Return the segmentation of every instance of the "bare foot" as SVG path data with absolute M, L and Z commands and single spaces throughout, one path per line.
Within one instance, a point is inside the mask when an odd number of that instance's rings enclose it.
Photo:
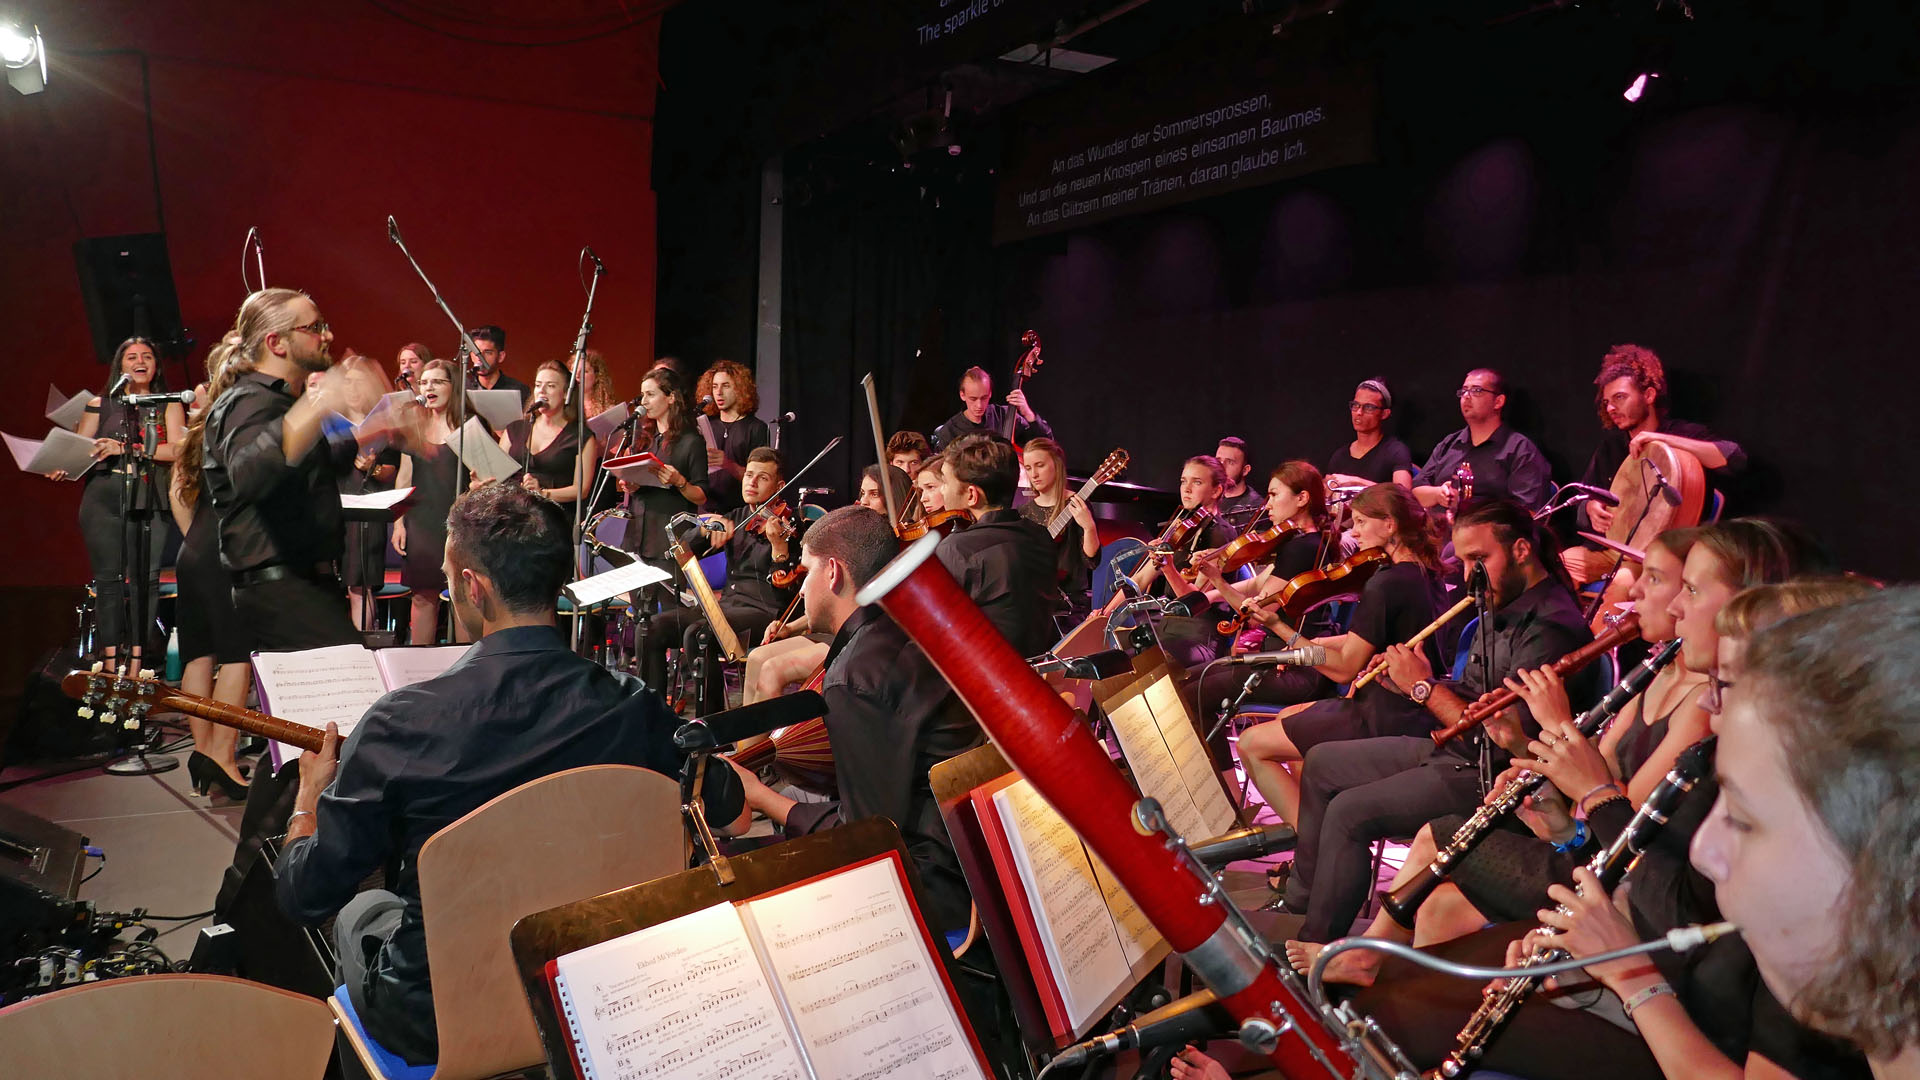
M 1370 950 L 1343 950 L 1329 961 L 1323 975 L 1323 982 L 1367 987 L 1374 983 L 1383 954 Z M 1324 949 L 1325 945 L 1290 940 L 1285 944 L 1286 955 L 1291 966 L 1304 977 L 1310 975 L 1313 966 Z
M 1324 945 L 1293 940 L 1288 940 L 1284 947 L 1288 961 L 1295 971 L 1304 977 L 1310 974 L 1312 967 L 1320 952 L 1324 949 Z
M 1229 1080 L 1229 1075 L 1216 1060 L 1189 1045 L 1169 1062 L 1169 1074 L 1173 1080 Z

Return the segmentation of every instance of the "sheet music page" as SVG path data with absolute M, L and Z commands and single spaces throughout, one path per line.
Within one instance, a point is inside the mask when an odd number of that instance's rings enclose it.
M 83 390 L 69 398 L 50 383 L 45 417 L 61 428 L 73 431 L 84 415 L 87 404 L 93 396 L 90 391 Z
M 442 674 L 473 649 L 472 645 L 450 645 L 434 647 L 399 647 L 383 649 L 376 652 L 375 661 L 388 688 L 395 689 L 426 681 Z
M 1198 808 L 1149 706 L 1147 694 L 1132 695 L 1117 708 L 1110 709 L 1108 715 L 1137 786 L 1142 794 L 1156 799 L 1175 828 L 1191 841 L 1219 834 L 1207 830 L 1205 817 Z
M 462 463 L 474 473 L 488 479 L 503 480 L 520 472 L 520 465 L 499 446 L 494 436 L 481 425 L 479 417 L 470 417 L 462 429 L 466 435 L 463 447 L 459 432 L 447 440 L 446 446 L 460 455 Z M 495 391 L 513 396 L 517 399 L 517 391 Z
M 1136 965 L 1164 940 L 1099 856 L 1089 848 L 1086 852 L 1107 907 L 1112 916 L 1129 969 Z
M 520 391 L 509 389 L 492 389 L 470 388 L 465 392 L 469 410 L 476 414 L 497 431 L 502 430 L 514 421 L 522 418 L 527 413 Z
M 608 441 L 613 431 L 625 422 L 629 414 L 628 404 L 622 402 L 606 409 L 597 415 L 587 419 L 587 426 L 604 446 Z
M 744 905 L 750 928 L 777 980 L 815 1076 L 822 1080 L 986 1080 L 909 902 L 904 881 L 891 860 L 882 859 Z
M 92 453 L 93 440 L 56 426 L 41 440 L 32 440 L 4 434 L 4 440 L 21 471 L 48 476 L 57 470 L 64 470 L 70 477 L 77 478 L 97 463 Z
M 672 574 L 646 563 L 632 562 L 567 585 L 563 588 L 576 604 L 585 607 L 657 582 L 670 580 Z
M 576 1036 L 577 1048 L 596 1080 L 802 1080 L 809 1075 L 735 906 L 723 903 L 556 958 L 556 973 Z
M 278 718 L 321 729 L 329 722 L 337 723 L 342 738 L 348 735 L 370 706 L 388 691 L 373 652 L 360 645 L 344 645 L 292 652 L 254 654 L 252 661 L 265 709 Z M 283 762 L 299 756 L 303 751 L 289 744 L 275 742 L 276 760 Z
M 415 488 L 410 486 L 401 488 L 363 494 L 353 494 L 343 493 L 340 497 L 343 509 L 378 510 L 392 508 L 408 498 L 414 493 Z
M 1145 695 L 1158 729 L 1205 824 L 1205 834 L 1186 838 L 1196 841 L 1225 833 L 1238 825 L 1238 816 L 1214 768 L 1214 764 L 1192 721 L 1185 703 L 1170 676 L 1165 676 L 1149 687 Z
M 1049 805 L 1028 780 L 1023 779 L 993 794 L 994 806 L 1008 832 L 1020 840 L 1012 848 L 1053 973 L 1076 1037 L 1083 1034 L 1114 990 L 1131 982 L 1131 966 L 1086 850 L 1072 827 Z
M 709 450 L 721 449 L 716 433 L 713 428 L 710 417 L 703 412 L 696 413 L 696 422 L 702 436 Z

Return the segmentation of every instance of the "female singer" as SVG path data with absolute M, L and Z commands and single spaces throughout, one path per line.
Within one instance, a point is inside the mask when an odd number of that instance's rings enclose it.
M 1062 447 L 1052 438 L 1036 437 L 1022 446 L 1023 463 L 1034 498 L 1020 507 L 1019 514 L 1049 529 L 1062 514 L 1070 519 L 1056 541 L 1058 579 L 1069 619 L 1076 625 L 1090 614 L 1092 569 L 1101 549 L 1097 527 L 1089 507 L 1077 494 L 1067 492 L 1065 456 Z
M 385 583 L 387 526 L 368 521 L 349 521 L 346 526 L 346 543 L 342 571 L 355 627 L 369 628 L 374 600 Z M 344 379 L 343 414 L 352 424 L 360 425 L 391 388 L 382 369 L 367 356 L 348 349 L 337 365 Z M 403 459 L 400 450 L 390 447 L 377 453 L 362 452 L 356 457 L 354 469 L 337 477 L 342 495 L 391 490 Z
M 78 519 L 94 577 L 97 655 L 112 668 L 121 644 L 130 645 L 129 672 L 138 673 L 148 628 L 130 626 L 125 585 L 131 562 L 129 545 L 133 525 L 123 516 L 124 476 L 135 465 L 127 447 L 131 441 L 152 439 L 156 499 L 164 499 L 169 483 L 167 464 L 175 461 L 186 427 L 185 407 L 178 403 L 166 404 L 152 430 L 145 429 L 140 410 L 111 400 L 106 392 L 91 399 L 76 429 L 78 435 L 94 439 L 93 456 L 99 464 L 87 471 Z M 106 377 L 109 389 L 126 376 L 122 395 L 165 393 L 154 346 L 149 339 L 134 337 L 119 344 Z M 156 597 L 161 556 L 168 532 L 162 506 L 155 506 L 147 556 L 147 596 Z M 70 479 L 64 471 L 54 472 L 53 480 Z
M 1692 844 L 1692 865 L 1714 883 L 1723 916 L 1738 925 L 1768 988 L 1798 1018 L 1861 1049 L 1878 1080 L 1907 1080 L 1920 1075 L 1920 930 L 1913 897 L 1920 896 L 1914 853 L 1920 846 L 1920 670 L 1920 589 L 1902 587 L 1775 625 L 1753 637 L 1738 670 L 1719 677 L 1725 696 L 1718 753 L 1719 799 Z
M 180 443 L 171 484 L 171 511 L 185 538 L 176 559 L 177 586 L 176 613 L 178 644 L 184 668 L 180 683 L 182 692 L 234 705 L 245 705 L 251 676 L 248 641 L 233 607 L 230 576 L 219 560 L 219 518 L 203 495 L 201 469 L 204 459 L 204 410 L 196 414 Z M 188 759 L 188 772 L 196 793 L 204 795 L 216 786 L 229 800 L 245 800 L 249 788 L 236 758 L 239 730 L 196 717 L 187 718 L 195 747 Z M 225 363 L 230 346 L 216 348 L 209 356 L 210 369 L 205 400 L 210 402 L 233 385 L 244 366 Z
M 611 377 L 607 370 L 605 358 L 599 350 L 589 348 L 585 354 L 585 362 L 581 368 L 580 378 L 586 409 L 586 416 L 591 419 L 619 403 Z
M 1380 548 L 1392 562 L 1366 582 L 1347 633 L 1310 640 L 1327 649 L 1327 660 L 1314 671 L 1333 682 L 1348 682 L 1361 673 L 1376 654 L 1390 645 L 1410 640 L 1444 609 L 1437 540 L 1429 527 L 1427 514 L 1406 490 L 1387 482 L 1367 488 L 1352 503 L 1353 528 L 1363 548 Z M 1297 766 L 1310 746 L 1329 739 L 1424 733 L 1432 727 L 1425 710 L 1374 682 L 1351 698 L 1292 705 L 1273 719 L 1242 732 L 1238 749 L 1249 776 L 1275 813 L 1289 823 L 1297 820 L 1299 797 Z M 1283 647 L 1294 648 L 1304 635 L 1276 614 L 1268 614 L 1262 622 Z M 1434 670 L 1446 670 L 1437 634 L 1424 645 Z
M 423 368 L 416 382 L 425 411 L 420 448 L 406 450 L 399 465 L 396 486 L 415 488 L 412 505 L 393 527 L 392 544 L 402 557 L 402 582 L 411 590 L 408 644 L 421 645 L 437 643 L 441 592 L 447 588 L 443 565 L 447 515 L 461 488 L 462 465 L 452 445 L 465 421 L 453 380 L 461 377 L 450 362 L 436 359 Z M 455 625 L 454 638 L 460 641 L 463 631 Z
M 397 356 L 397 380 L 399 385 L 419 394 L 418 380 L 426 365 L 434 362 L 435 358 L 430 348 L 421 343 L 416 342 L 401 346 Z
M 642 415 L 631 452 L 651 452 L 661 463 L 655 476 L 661 486 L 635 486 L 620 480 L 619 490 L 626 495 L 631 519 L 622 545 L 650 564 L 677 574 L 678 568 L 668 556 L 667 523 L 677 514 L 695 511 L 707 502 L 707 490 L 693 479 L 706 477 L 706 445 L 694 426 L 693 405 L 681 376 L 670 367 L 656 366 L 643 378 L 639 400 Z
M 598 468 L 599 444 L 589 432 L 583 451 L 579 438 L 578 415 L 571 401 L 565 401 L 567 376 L 561 363 L 549 360 L 540 365 L 533 378 L 533 420 L 521 419 L 509 424 L 498 440 L 503 450 L 525 466 L 518 483 L 528 490 L 561 504 L 573 503 Z

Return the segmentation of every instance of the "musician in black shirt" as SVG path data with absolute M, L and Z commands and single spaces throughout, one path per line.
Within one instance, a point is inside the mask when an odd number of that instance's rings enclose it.
M 691 555 L 702 557 L 716 550 L 725 550 L 728 576 L 717 598 L 721 614 L 744 647 L 750 647 L 782 612 L 793 591 L 774 587 L 767 578 L 772 571 L 789 569 L 798 561 L 791 545 L 792 525 L 788 518 L 770 518 L 758 510 L 784 482 L 780 455 L 768 447 L 753 449 L 740 487 L 746 503 L 724 515 L 702 514 L 699 519 L 703 527 L 691 529 L 681 540 Z M 667 649 L 679 646 L 688 659 L 700 648 L 712 652 L 716 644 L 703 609 L 671 606 L 651 619 L 641 650 L 641 676 L 656 690 L 664 685 Z M 707 679 L 708 700 L 699 703 L 700 714 L 720 708 L 720 679 Z
M 1226 476 L 1216 508 L 1227 526 L 1237 530 L 1244 529 L 1256 520 L 1266 506 L 1266 495 L 1248 483 L 1252 465 L 1246 441 L 1238 436 L 1228 436 L 1221 439 L 1217 446 L 1215 456 L 1221 463 Z
M 1457 393 L 1460 411 L 1467 425 L 1439 441 L 1420 471 L 1414 493 L 1424 506 L 1451 505 L 1459 497 L 1453 482 L 1463 463 L 1471 468 L 1473 496 L 1483 498 L 1511 498 L 1533 511 L 1547 503 L 1552 469 L 1533 441 L 1504 424 L 1503 414 L 1506 401 L 1504 378 L 1496 371 L 1482 368 L 1468 373 Z
M 1010 412 L 1017 415 L 1013 429 L 1013 440 L 1022 442 L 1034 436 L 1052 437 L 1053 433 L 1046 421 L 1037 415 L 1028 402 L 1024 390 L 1014 390 L 1008 394 L 1004 405 L 992 403 L 992 386 L 990 376 L 978 366 L 969 369 L 962 377 L 959 389 L 964 408 L 934 430 L 932 440 L 934 449 L 943 451 L 965 435 L 983 434 L 1005 439 Z
M 874 815 L 889 818 L 899 827 L 921 884 L 927 922 L 938 933 L 967 926 L 971 900 L 928 782 L 930 767 L 980 744 L 984 738 L 974 718 L 926 656 L 880 608 L 858 606 L 853 596 L 898 554 L 898 542 L 884 515 L 856 505 L 834 510 L 810 526 L 802 542 L 803 596 L 810 630 L 834 634 L 824 674 L 825 721 L 832 746 L 839 799 L 824 803 L 795 803 L 742 771 L 749 806 L 767 815 L 789 838 Z
M 455 616 L 478 641 L 451 669 L 436 678 L 391 692 L 374 704 L 343 742 L 331 723 L 323 750 L 307 759 L 275 882 L 280 904 L 289 915 L 312 925 L 334 915 L 342 980 L 369 1035 L 413 1065 L 432 1062 L 438 1049 L 418 876 L 420 849 L 433 834 L 490 800 L 531 781 L 572 768 L 600 764 L 634 765 L 677 776 L 684 762 L 670 739 L 676 723 L 658 696 L 634 679 L 573 655 L 557 628 L 554 599 L 572 571 L 569 518 L 557 505 L 513 485 L 489 484 L 459 498 L 450 514 L 446 561 Z M 709 770 L 703 794 L 707 816 L 729 834 L 744 831 L 749 819 L 732 772 Z M 394 889 L 354 894 L 371 872 L 398 860 Z M 659 821 L 662 840 L 678 842 L 679 821 Z
M 1030 440 L 1022 447 L 1021 457 L 1034 498 L 1019 507 L 1020 514 L 1049 531 L 1060 530 L 1053 540 L 1056 556 L 1056 578 L 1064 607 L 1056 613 L 1077 624 L 1089 615 L 1092 570 L 1100 549 L 1099 533 L 1090 509 L 1077 493 L 1068 493 L 1064 450 L 1053 439 L 1043 437 Z
M 526 383 L 505 373 L 507 339 L 505 330 L 496 325 L 481 325 L 467 331 L 476 348 L 466 375 L 468 388 L 513 390 L 519 393 L 521 409 L 526 409 L 532 399 L 532 388 Z
M 1354 433 L 1353 441 L 1334 450 L 1328 462 L 1326 480 L 1330 486 L 1347 487 L 1376 483 L 1391 482 L 1410 489 L 1414 472 L 1413 456 L 1404 442 L 1386 433 L 1386 423 L 1392 414 L 1392 397 L 1383 379 L 1373 378 L 1359 383 L 1349 404 L 1349 414 Z
M 771 445 L 769 425 L 755 414 L 758 407 L 757 388 L 750 370 L 735 361 L 718 360 L 701 377 L 694 392 L 698 407 L 707 417 L 718 444 L 707 450 L 709 500 L 704 509 L 721 514 L 742 506 L 742 482 L 751 451 Z
M 1012 508 L 1019 464 L 1012 445 L 984 435 L 971 435 L 954 442 L 942 456 L 943 498 L 948 509 L 965 509 L 973 515 L 974 523 L 945 537 L 935 553 L 1005 638 L 1026 657 L 1047 651 L 1058 635 L 1050 616 L 1064 606 L 1057 582 L 1054 542 L 1045 529 Z

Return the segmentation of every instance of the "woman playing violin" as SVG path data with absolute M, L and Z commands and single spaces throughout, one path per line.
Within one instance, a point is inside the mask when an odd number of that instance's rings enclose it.
M 1258 620 L 1286 648 L 1311 643 L 1327 648 L 1326 662 L 1314 670 L 1332 682 L 1352 681 L 1387 646 L 1411 640 L 1445 608 L 1440 576 L 1438 543 L 1425 512 L 1406 490 L 1387 482 L 1367 488 L 1352 502 L 1353 527 L 1362 548 L 1383 550 L 1391 562 L 1365 582 L 1348 632 L 1309 640 L 1277 614 L 1263 613 Z M 1374 681 L 1352 698 L 1316 701 L 1289 707 L 1275 719 L 1244 731 L 1239 741 L 1241 758 L 1251 780 L 1277 814 L 1288 823 L 1297 820 L 1299 802 L 1298 764 L 1312 745 L 1332 739 L 1425 733 L 1432 727 L 1427 712 Z M 1448 651 L 1438 647 L 1441 637 L 1453 640 L 1454 635 L 1436 634 L 1423 644 L 1434 670 L 1445 670 Z
M 1227 482 L 1225 470 L 1218 459 L 1208 454 L 1189 458 L 1183 466 L 1179 488 L 1181 508 L 1163 527 L 1155 544 L 1149 546 L 1148 555 L 1129 576 L 1143 593 L 1165 577 L 1165 589 L 1178 598 L 1197 589 L 1186 575 L 1192 552 L 1217 548 L 1233 540 L 1236 534 L 1221 522 L 1214 511 Z M 1127 598 L 1117 591 L 1101 611 L 1112 615 Z M 1193 657 L 1202 663 L 1208 656 Z

